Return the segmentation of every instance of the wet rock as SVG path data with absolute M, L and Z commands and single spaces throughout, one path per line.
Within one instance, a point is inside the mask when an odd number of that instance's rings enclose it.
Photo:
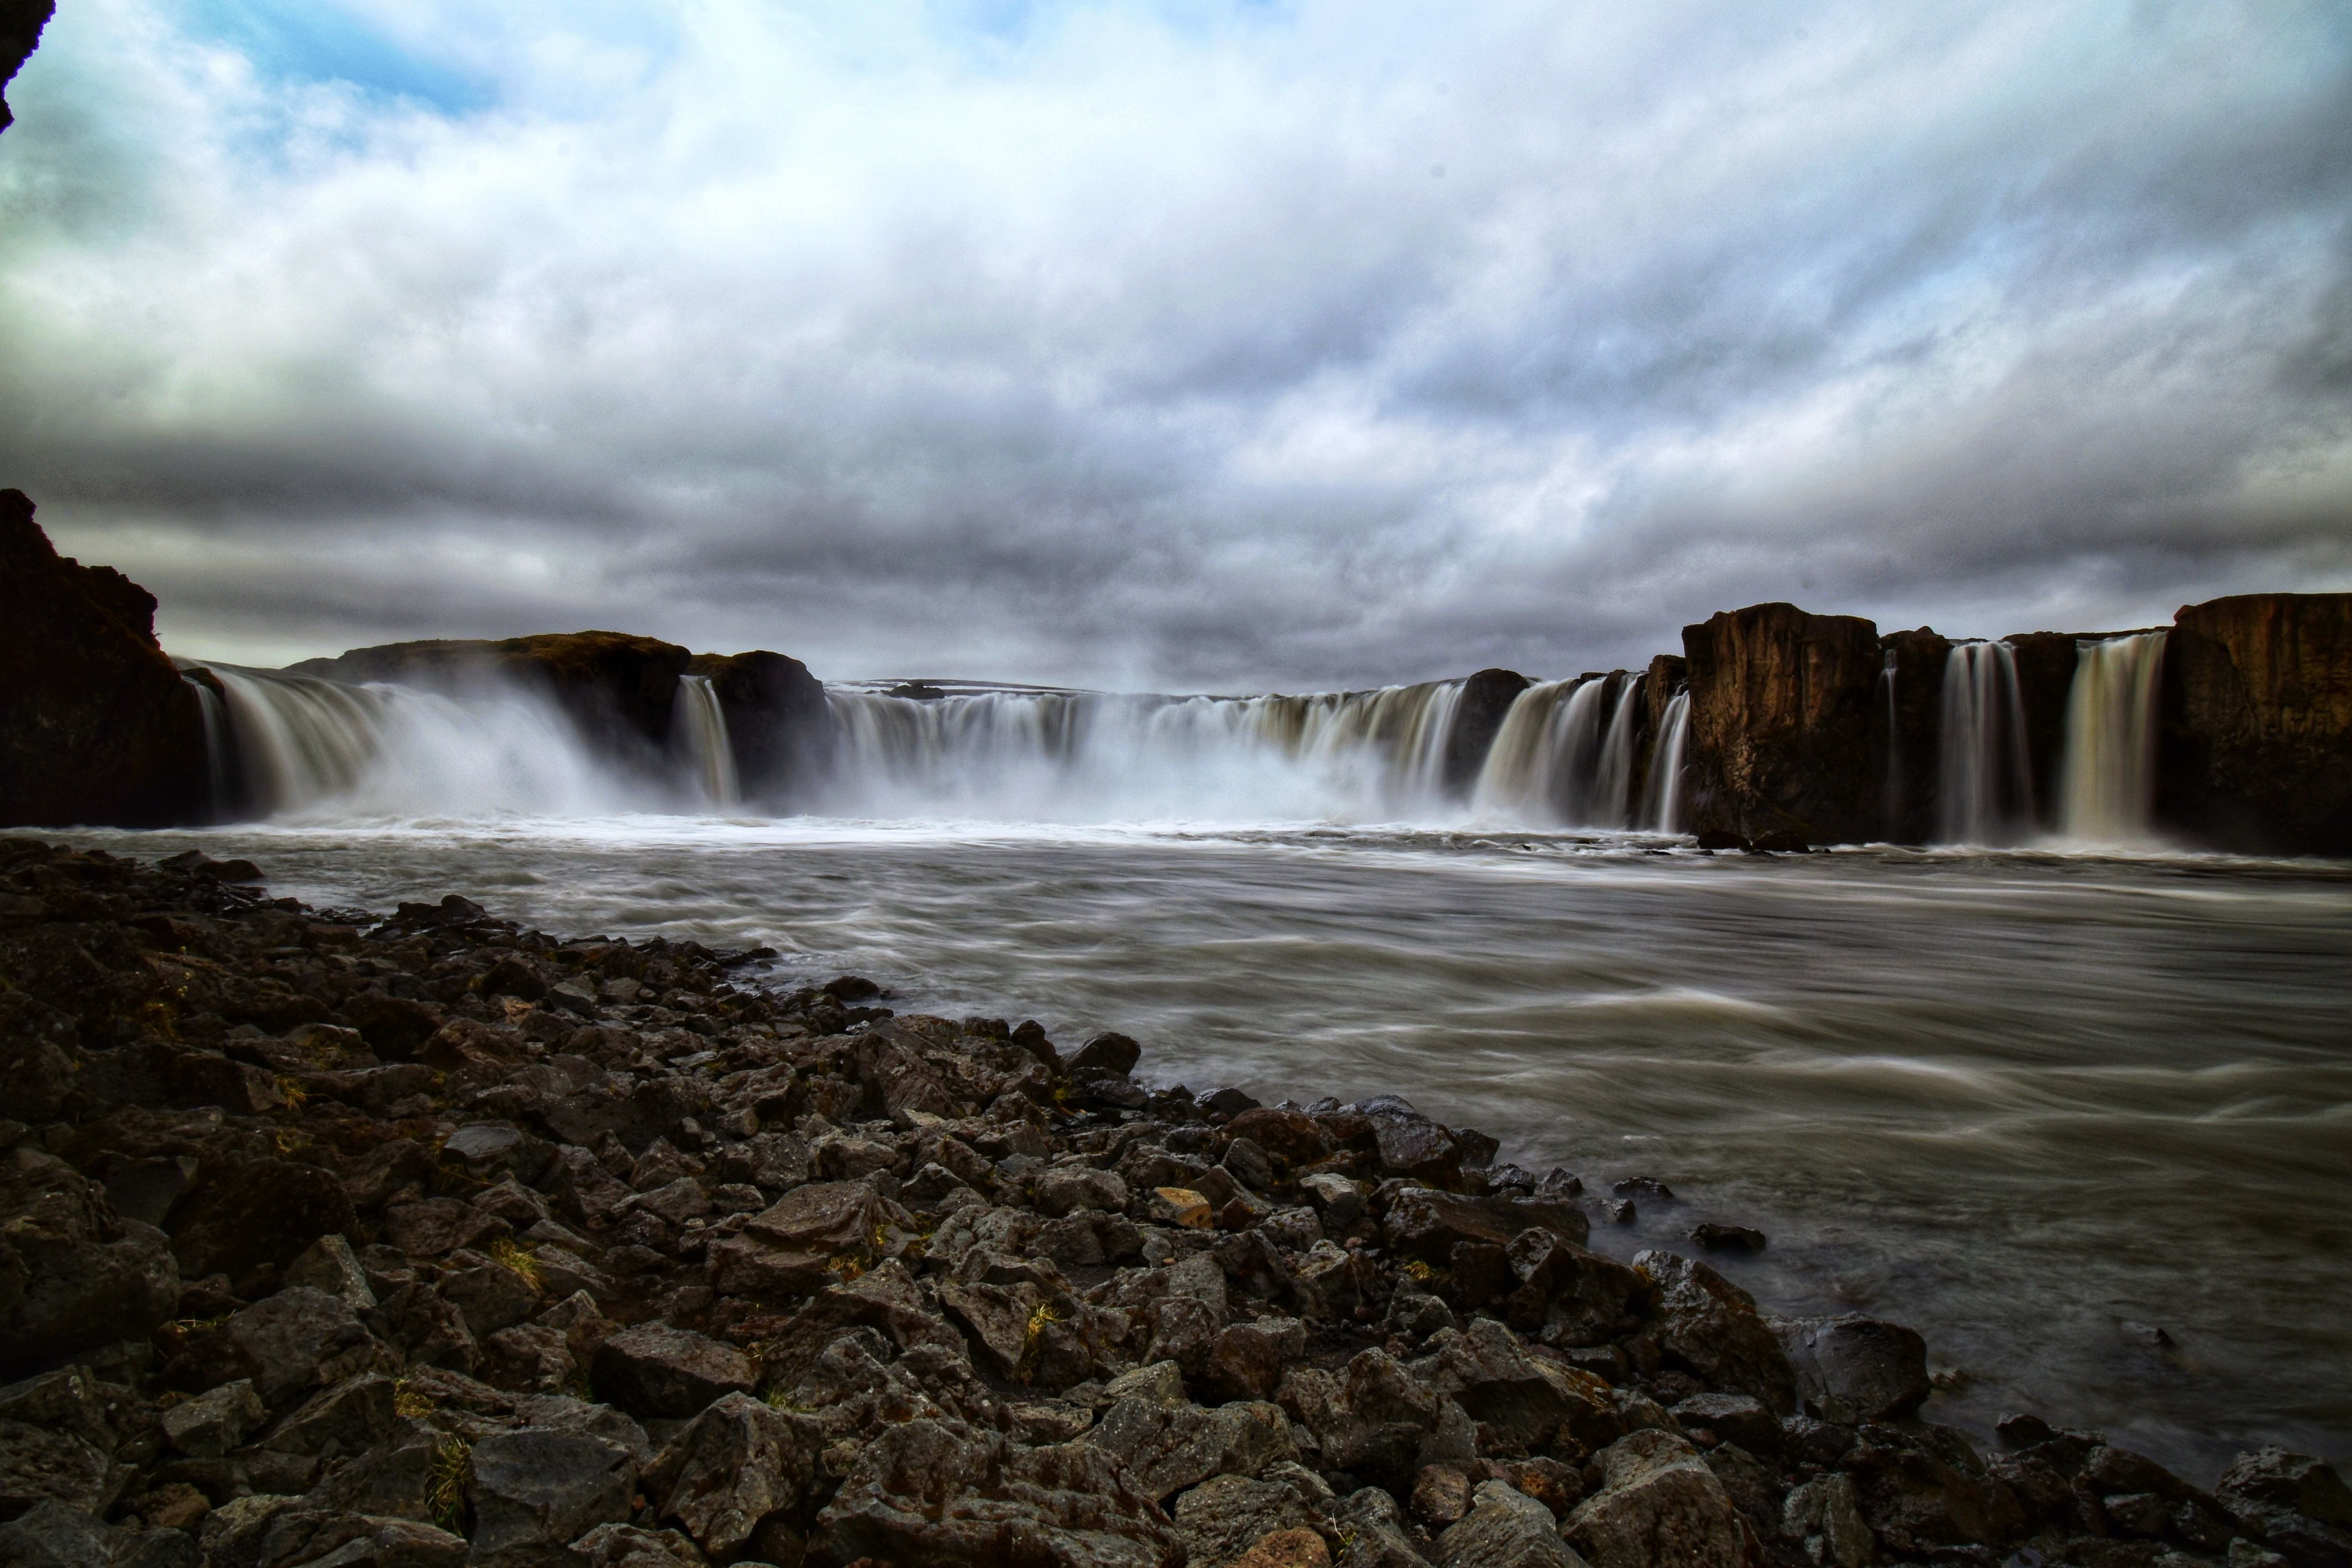
M 1411 1373 L 1437 1394 L 1457 1401 L 1475 1421 L 1490 1429 L 1505 1453 L 1529 1453 L 1543 1450 L 1577 1405 L 1577 1392 L 1569 1371 L 1528 1356 L 1507 1328 L 1490 1319 L 1479 1319 L 1461 1331 L 1444 1331 L 1431 1339 L 1428 1357 L 1408 1364 Z
M 217 1458 L 242 1445 L 247 1436 L 266 1419 L 267 1410 L 251 1380 L 240 1378 L 165 1409 L 158 1418 L 158 1426 L 177 1451 L 194 1458 Z
M 1114 1032 L 1102 1032 L 1088 1039 L 1066 1063 L 1066 1075 L 1076 1082 L 1108 1078 L 1124 1079 L 1131 1073 L 1140 1056 L 1140 1047 L 1129 1037 Z
M 1580 1558 L 1564 1543 L 1549 1509 L 1499 1481 L 1488 1480 L 1476 1487 L 1474 1504 L 1467 1515 L 1439 1536 L 1435 1559 L 1440 1568 L 1576 1568 Z
M 749 1358 L 734 1347 L 691 1331 L 656 1322 L 621 1331 L 606 1339 L 594 1353 L 593 1373 L 597 1392 L 638 1418 L 694 1416 L 724 1394 L 752 1391 L 756 1382 Z
M 1244 1401 L 1207 1410 L 1192 1405 L 1168 1405 L 1150 1399 L 1127 1398 L 1107 1410 L 1081 1442 L 1119 1460 L 1134 1488 L 1156 1502 L 1217 1475 L 1254 1476 L 1269 1464 L 1297 1457 L 1287 1418 L 1278 1405 Z
M 582 1434 L 524 1428 L 482 1437 L 471 1449 L 467 1493 L 473 1514 L 470 1561 L 477 1563 L 525 1563 L 541 1562 L 598 1525 L 627 1519 L 637 1470 L 628 1451 L 617 1444 Z
M 2216 1489 L 2217 1500 L 2233 1521 L 2298 1568 L 2352 1563 L 2352 1491 L 2332 1467 L 2312 1457 L 2294 1454 L 2274 1446 L 2241 1456 L 2225 1470 Z
M 1370 1122 L 1381 1168 L 1390 1176 L 1412 1178 L 1449 1188 L 1460 1181 L 1463 1152 L 1449 1130 L 1418 1112 L 1401 1097 L 1384 1094 L 1358 1103 L 1356 1112 Z
M 645 1477 L 645 1487 L 662 1518 L 679 1523 L 705 1552 L 722 1561 L 737 1556 L 767 1520 L 797 1508 L 813 1479 L 823 1439 L 818 1424 L 808 1416 L 773 1409 L 744 1394 L 730 1394 L 717 1400 L 672 1441 Z
M 1702 1428 L 1711 1432 L 1721 1441 L 1736 1444 L 1753 1454 L 1777 1453 L 1784 1437 L 1780 1419 L 1753 1397 L 1744 1394 L 1700 1394 L 1674 1404 L 1670 1412 L 1686 1431 Z
M 1652 1292 L 1651 1281 L 1629 1267 L 1567 1242 L 1547 1228 L 1522 1231 L 1505 1251 L 1516 1284 L 1505 1303 L 1505 1315 L 1515 1328 L 1538 1332 L 1548 1345 L 1572 1347 L 1602 1344 L 1632 1326 L 1634 1312 Z
M 1400 1253 L 1442 1266 L 1450 1265 L 1454 1247 L 1464 1243 L 1483 1243 L 1505 1247 L 1528 1229 L 1540 1229 L 1565 1243 L 1580 1246 L 1589 1234 L 1589 1221 L 1573 1206 L 1528 1198 L 1465 1196 L 1426 1189 L 1408 1189 L 1394 1195 L 1381 1222 L 1389 1245 Z
M 1562 1533 L 1594 1568 L 1644 1568 L 1662 1563 L 1738 1563 L 1748 1558 L 1739 1517 L 1718 1479 L 1689 1444 L 1663 1431 L 1643 1430 L 1632 1433 L 1605 1450 L 1597 1460 L 1604 1477 L 1602 1488 L 1576 1508 Z
M 1797 1390 L 1810 1411 L 1820 1418 L 1843 1424 L 1896 1419 L 1913 1414 L 1931 1391 L 1923 1338 L 1902 1325 L 1854 1316 L 1827 1319 L 1777 1321 L 1770 1326 L 1795 1374 Z
M 1992 1474 L 1963 1436 L 1948 1428 L 1923 1425 L 1912 1430 L 1875 1424 L 1863 1428 L 1858 1441 L 1840 1462 L 1856 1486 L 1862 1513 L 1887 1553 L 1901 1558 L 1924 1558 L 1943 1548 L 1968 1543 L 2003 1546 L 2021 1537 L 2026 1522 L 2022 1507 L 2009 1488 Z
M 1784 1503 L 1782 1521 L 1783 1533 L 1800 1543 L 1809 1560 L 1820 1568 L 1869 1568 L 1876 1560 L 1875 1543 L 1859 1511 L 1855 1489 L 1850 1477 L 1833 1473 L 1792 1488 Z
M 1749 1295 L 1704 1264 L 1655 1250 L 1637 1254 L 1633 1265 L 1655 1280 L 1659 1292 L 1654 1332 L 1661 1349 L 1703 1378 L 1708 1386 L 1748 1394 L 1780 1415 L 1796 1409 L 1796 1379 L 1788 1356 Z
M 1760 1252 L 1769 1245 L 1763 1233 L 1750 1227 L 1708 1222 L 1694 1226 L 1689 1237 L 1709 1251 Z

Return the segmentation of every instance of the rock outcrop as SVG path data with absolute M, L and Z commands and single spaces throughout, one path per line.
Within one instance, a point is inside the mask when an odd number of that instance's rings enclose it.
M 1927 626 L 1887 634 L 1880 639 L 1883 679 L 1892 684 L 1877 692 L 1876 715 L 1883 734 L 1877 836 L 1897 843 L 1926 843 L 1934 837 L 1937 825 L 1943 684 L 1951 641 Z
M 2260 595 L 2233 596 L 2180 609 L 2166 646 L 2157 815 L 2168 827 L 2215 847 L 2258 853 L 2352 854 L 2352 595 Z
M 1862 841 L 1879 836 L 1883 721 L 1874 711 L 1884 661 L 1876 628 L 1860 617 L 1812 615 L 1783 602 L 1724 613 L 1683 631 L 1691 702 L 1690 759 L 1695 827 L 1750 839 L 1789 837 L 1814 844 Z
M 725 717 L 745 799 L 773 809 L 787 810 L 803 806 L 831 770 L 838 740 L 835 720 L 822 685 L 799 660 L 766 650 L 729 656 L 704 654 L 692 657 L 688 672 L 709 678 Z
M 5 89 L 35 48 L 44 26 L 54 13 L 54 0 L 0 0 L 0 132 L 13 123 L 13 114 L 5 98 Z
M 1500 668 L 1480 670 L 1467 679 L 1458 699 L 1447 737 L 1444 762 L 1443 781 L 1445 792 L 1457 798 L 1466 796 L 1475 782 L 1505 718 L 1516 699 L 1534 682 L 1528 677 Z
M 144 827 L 197 820 L 206 809 L 207 770 L 201 700 L 158 646 L 153 630 L 154 597 L 110 567 L 88 567 L 58 555 L 35 520 L 35 506 L 20 490 L 0 490 L 0 826 L 83 824 Z

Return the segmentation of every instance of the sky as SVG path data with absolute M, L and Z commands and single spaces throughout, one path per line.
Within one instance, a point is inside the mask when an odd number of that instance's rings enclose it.
M 1711 612 L 1773 599 L 1958 635 L 2137 627 L 2229 592 L 2352 590 L 2352 11 L 2338 4 L 1578 4 L 688 0 L 61 0 L 0 137 L 0 483 L 26 489 L 63 551 L 120 566 L 156 594 L 167 648 L 264 665 L 394 639 L 612 627 L 720 651 L 772 647 L 832 679 L 924 675 L 1183 691 L 1361 686 L 1506 666 L 1543 677 L 1643 662 Z

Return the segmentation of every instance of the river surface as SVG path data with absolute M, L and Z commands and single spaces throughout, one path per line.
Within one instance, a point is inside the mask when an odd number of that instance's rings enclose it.
M 1628 1174 L 1663 1178 L 1679 1197 L 1593 1233 L 1605 1251 L 1675 1246 L 1702 1218 L 1755 1225 L 1772 1238 L 1762 1255 L 1713 1259 L 1776 1312 L 1883 1314 L 1920 1328 L 1945 1383 L 1926 1414 L 1980 1434 L 2010 1409 L 2098 1428 L 2209 1483 L 2231 1452 L 2259 1440 L 2352 1458 L 2352 866 L 2189 858 L 1860 850 L 1792 857 L 1705 856 L 1675 840 L 1612 836 L 1337 828 L 1027 828 L 957 823 L 720 822 L 633 816 L 589 821 L 239 826 L 189 833 L 73 833 L 74 841 L 149 858 L 192 847 L 257 858 L 280 894 L 378 910 L 456 890 L 543 930 L 774 945 L 782 984 L 852 970 L 885 983 L 900 1010 L 1038 1017 L 1064 1047 L 1111 1026 L 1144 1043 L 1140 1077 L 1201 1090 L 1234 1083 L 1266 1100 L 1401 1092 L 1432 1116 L 1491 1131 L 1519 1164 L 1575 1170 L 1593 1191 Z

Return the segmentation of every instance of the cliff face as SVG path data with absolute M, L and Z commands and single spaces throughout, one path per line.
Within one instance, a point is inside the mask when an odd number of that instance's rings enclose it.
M 1534 683 L 1528 677 L 1500 668 L 1486 668 L 1468 677 L 1457 703 L 1447 739 L 1444 766 L 1444 785 L 1449 795 L 1466 797 L 1475 781 L 1508 710 L 1521 692 Z
M 493 641 L 436 640 L 379 646 L 290 666 L 294 672 L 348 681 L 383 681 L 456 691 L 486 681 L 504 681 L 539 691 L 554 700 L 601 752 L 620 761 L 649 763 L 663 755 L 668 743 L 679 676 L 687 672 L 691 657 L 687 649 L 652 638 L 597 630 L 570 634 L 546 634 Z
M 822 686 L 801 661 L 767 650 L 730 656 L 697 655 L 690 660 L 689 672 L 709 679 L 726 721 L 742 791 L 747 800 L 778 808 L 803 807 L 831 770 L 837 737 L 834 718 Z
M 1795 832 L 1813 843 L 1852 842 L 1878 836 L 1880 756 L 1874 705 L 1883 658 L 1875 626 L 1858 617 L 1811 615 L 1784 602 L 1723 613 L 1684 631 L 1691 702 L 1690 759 L 1695 826 L 1750 837 Z
M 0 0 L 0 89 L 4 89 L 36 47 L 44 26 L 54 13 L 54 0 Z M 0 91 L 0 132 L 13 123 L 13 114 Z
M 2157 815 L 2165 826 L 2215 847 L 2258 853 L 2352 854 L 2352 595 L 2263 595 L 2233 596 L 2180 609 L 2166 647 Z
M 1943 683 L 1952 642 L 1931 628 L 1888 633 L 1880 641 L 1883 675 L 1891 670 L 1892 693 L 1883 687 L 1876 693 L 1874 716 L 1883 748 L 1878 783 L 1879 826 L 1874 835 L 1899 843 L 1925 843 L 1934 838 L 1938 822 Z
M 158 646 L 152 626 L 156 600 L 117 571 L 60 558 L 34 520 L 35 506 L 20 490 L 0 490 L 0 689 L 8 694 L 0 710 L 0 826 L 87 825 L 148 826 L 195 821 L 207 813 L 205 745 L 200 700 Z

